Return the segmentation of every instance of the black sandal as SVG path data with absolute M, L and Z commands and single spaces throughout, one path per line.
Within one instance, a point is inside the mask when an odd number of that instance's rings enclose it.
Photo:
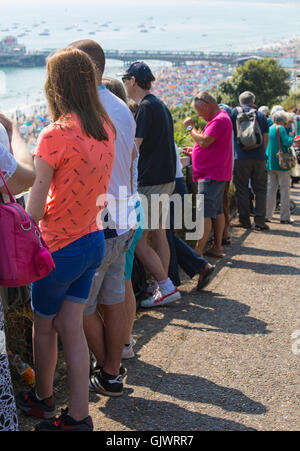
M 210 265 L 206 270 L 205 268 L 199 273 L 199 277 L 197 286 L 197 290 L 199 291 L 205 287 L 209 283 L 211 274 L 212 274 L 215 269 L 215 265 Z
M 229 237 L 223 237 L 222 241 L 222 245 L 230 245 L 231 243 L 231 238 Z

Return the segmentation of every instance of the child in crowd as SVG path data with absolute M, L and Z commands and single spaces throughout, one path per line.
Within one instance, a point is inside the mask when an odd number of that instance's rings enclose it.
M 35 161 L 37 177 L 29 196 L 27 210 L 40 224 L 41 230 L 55 261 L 56 269 L 45 278 L 32 285 L 32 305 L 34 313 L 33 340 L 34 363 L 36 374 L 36 387 L 29 391 L 18 393 L 16 400 L 19 408 L 29 414 L 44 419 L 54 418 L 56 410 L 53 395 L 53 380 L 57 359 L 57 337 L 60 336 L 64 350 L 68 373 L 70 392 L 69 407 L 55 420 L 43 422 L 36 426 L 38 431 L 58 430 L 93 431 L 93 424 L 88 410 L 89 392 L 89 352 L 83 328 L 83 312 L 95 272 L 101 264 L 104 253 L 104 233 L 99 228 L 100 209 L 97 205 L 98 196 L 105 194 L 109 184 L 114 158 L 115 129 L 98 98 L 96 84 L 95 69 L 89 57 L 79 49 L 63 49 L 48 58 L 47 65 L 47 78 L 45 87 L 52 123 L 41 132 L 35 154 Z

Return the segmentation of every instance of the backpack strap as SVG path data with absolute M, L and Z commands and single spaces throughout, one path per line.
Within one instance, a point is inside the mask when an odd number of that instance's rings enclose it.
M 278 141 L 279 152 L 282 152 L 281 142 L 280 129 L 280 125 L 277 125 L 276 128 L 277 139 Z

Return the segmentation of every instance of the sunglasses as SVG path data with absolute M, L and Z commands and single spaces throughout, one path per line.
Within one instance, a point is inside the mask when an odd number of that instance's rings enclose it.
M 203 99 L 196 96 L 195 98 L 194 96 L 194 101 L 201 101 L 205 103 L 205 104 L 209 104 L 209 102 Z
M 128 75 L 127 76 L 123 76 L 122 79 L 123 84 L 126 80 L 130 80 L 132 77 Z

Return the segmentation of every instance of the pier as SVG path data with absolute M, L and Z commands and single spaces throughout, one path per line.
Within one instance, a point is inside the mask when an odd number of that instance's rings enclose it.
M 232 52 L 221 52 L 185 51 L 172 51 L 150 50 L 127 50 L 123 51 L 113 50 L 106 50 L 105 55 L 107 59 L 114 59 L 122 61 L 126 65 L 138 60 L 154 60 L 168 62 L 172 63 L 172 65 L 177 66 L 183 65 L 188 62 L 209 61 L 218 62 L 224 64 L 238 64 L 240 60 L 249 59 L 253 56 L 253 58 L 258 58 L 263 56 L 258 54 L 252 55 L 246 53 Z

